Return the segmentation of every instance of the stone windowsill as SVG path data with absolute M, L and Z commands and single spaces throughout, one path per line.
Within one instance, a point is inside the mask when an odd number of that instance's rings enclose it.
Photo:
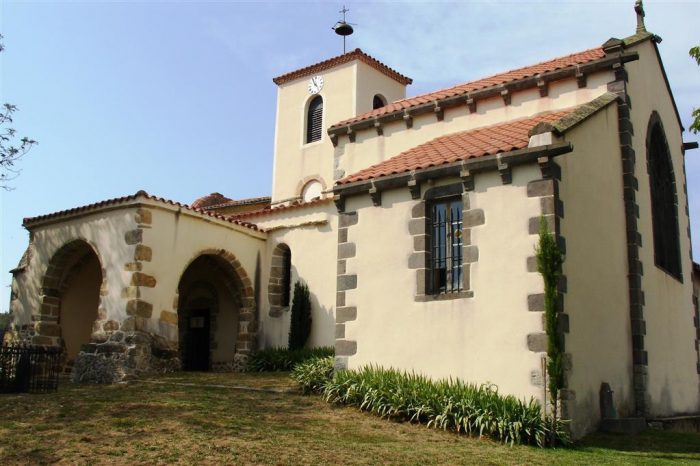
M 445 301 L 459 299 L 473 298 L 474 294 L 473 291 L 460 291 L 460 292 L 437 294 L 435 295 L 416 295 L 414 299 L 415 302 L 424 302 Z

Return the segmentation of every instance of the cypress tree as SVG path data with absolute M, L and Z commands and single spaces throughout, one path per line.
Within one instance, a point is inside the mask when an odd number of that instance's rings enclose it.
M 310 335 L 312 319 L 311 314 L 311 305 L 309 289 L 306 284 L 297 281 L 294 286 L 293 303 L 292 301 L 290 328 L 288 345 L 290 350 L 300 349 L 304 347 Z

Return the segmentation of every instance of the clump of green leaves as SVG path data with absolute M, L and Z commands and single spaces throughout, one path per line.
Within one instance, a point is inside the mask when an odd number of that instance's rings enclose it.
M 296 365 L 292 371 L 291 376 L 301 387 L 304 393 L 318 393 L 323 392 L 327 384 L 333 379 L 334 365 L 334 356 L 325 356 L 327 357 L 313 358 Z
M 260 350 L 252 354 L 249 359 L 247 367 L 247 371 L 252 372 L 265 372 L 288 371 L 293 370 L 295 366 L 309 360 L 327 357 L 334 355 L 334 347 L 318 347 L 316 348 L 304 348 L 296 350 L 290 350 L 286 348 L 272 348 Z
M 329 402 L 356 406 L 364 410 L 386 418 L 426 424 L 427 426 L 472 435 L 485 436 L 510 444 L 531 444 L 544 447 L 551 428 L 556 428 L 552 436 L 562 442 L 567 442 L 567 437 L 562 425 L 543 416 L 541 407 L 535 399 L 521 400 L 513 396 L 500 394 L 496 386 L 491 384 L 475 385 L 451 378 L 434 381 L 421 375 L 373 366 L 367 366 L 357 370 L 337 371 L 333 378 L 325 383 L 324 396 Z
M 543 215 L 540 220 L 539 242 L 536 248 L 537 268 L 544 280 L 545 330 L 548 338 L 547 353 L 547 370 L 549 378 L 548 385 L 553 412 L 553 422 L 556 422 L 559 396 L 559 391 L 564 387 L 563 346 L 563 338 L 559 330 L 558 293 L 558 287 L 564 258 L 553 234 L 549 230 L 546 220 Z M 553 444 L 555 439 L 551 438 Z
M 293 300 L 291 310 L 289 339 L 288 344 L 290 350 L 300 349 L 304 347 L 310 335 L 312 322 L 311 309 L 310 293 L 307 285 L 297 280 L 294 286 Z
M 689 129 L 696 134 L 700 131 L 700 107 L 693 110 L 691 115 L 694 119 Z M 695 46 L 690 49 L 689 52 L 690 57 L 694 59 L 699 66 L 700 64 L 700 46 Z

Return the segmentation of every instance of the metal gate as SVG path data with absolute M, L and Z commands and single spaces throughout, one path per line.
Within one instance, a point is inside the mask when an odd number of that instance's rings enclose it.
M 61 348 L 21 345 L 0 346 L 0 393 L 44 393 L 57 391 L 60 369 Z

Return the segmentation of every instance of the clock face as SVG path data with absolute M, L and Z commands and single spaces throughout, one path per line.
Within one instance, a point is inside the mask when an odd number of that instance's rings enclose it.
M 308 90 L 311 95 L 316 94 L 320 92 L 323 86 L 324 82 L 323 77 L 319 75 L 312 77 L 309 81 L 308 86 Z

